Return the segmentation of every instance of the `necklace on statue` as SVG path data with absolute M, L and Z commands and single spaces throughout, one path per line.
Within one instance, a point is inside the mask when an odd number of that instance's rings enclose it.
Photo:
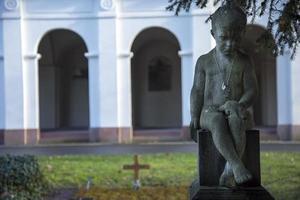
M 213 54 L 214 54 L 214 58 L 217 65 L 218 70 L 220 74 L 222 77 L 222 83 L 221 88 L 227 98 L 230 97 L 230 92 L 231 92 L 230 90 L 229 83 L 231 75 L 232 69 L 235 59 L 233 59 L 233 61 L 229 64 L 230 68 L 228 77 L 226 78 L 227 73 L 226 72 L 225 70 L 224 74 L 226 75 L 222 75 L 222 73 L 221 68 L 217 59 L 216 53 L 216 49 Z

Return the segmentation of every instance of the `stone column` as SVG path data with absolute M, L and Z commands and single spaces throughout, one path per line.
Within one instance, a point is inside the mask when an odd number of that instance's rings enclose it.
M 4 137 L 5 119 L 5 104 L 4 97 L 5 99 L 4 88 L 4 80 L 5 82 L 4 75 L 3 57 L 2 50 L 0 53 L 0 144 L 1 146 L 4 142 Z M 1 42 L 3 41 L 1 40 L 0 40 Z M 2 31 L 1 29 L 0 31 Z
M 25 140 L 25 144 L 35 144 L 39 142 L 40 137 L 39 106 L 39 80 L 38 65 L 38 61 L 41 57 L 40 54 L 29 54 L 24 56 L 23 68 L 24 102 L 24 122 Z
M 94 72 L 90 71 L 90 75 L 94 77 L 92 81 L 96 83 L 90 83 L 90 87 L 93 87 L 91 94 L 94 95 L 92 104 L 96 104 L 95 111 L 91 107 L 90 110 L 93 114 L 94 118 L 90 133 L 90 141 L 96 141 L 114 143 L 118 142 L 117 113 L 117 74 L 116 70 L 117 66 L 116 39 L 116 23 L 115 12 L 112 10 L 106 10 L 106 7 L 103 12 L 99 13 L 98 26 L 98 38 L 97 42 L 98 48 L 97 50 L 99 59 L 97 61 L 94 66 L 90 66 L 91 69 L 94 68 Z
M 181 58 L 181 75 L 182 105 L 182 137 L 185 138 L 190 138 L 188 129 L 190 121 L 190 92 L 192 87 L 193 81 L 193 73 L 194 69 L 193 64 L 193 55 L 192 51 L 188 50 L 183 50 L 178 52 L 178 53 Z
M 119 137 L 119 141 L 123 143 L 131 142 L 133 138 L 132 121 L 132 103 L 131 70 L 131 58 L 133 57 L 133 53 L 132 52 L 126 53 L 123 52 L 118 54 L 117 68 L 117 77 L 118 109 L 118 117 Z
M 3 21 L 3 47 L 4 67 L 3 72 L 4 82 L 3 80 L 4 88 L 4 117 L 5 121 L 4 126 L 5 127 L 4 134 L 4 144 L 7 145 L 26 144 L 26 140 L 24 128 L 24 100 L 23 69 L 22 54 L 21 19 L 19 11 L 11 11 L 7 13 L 2 13 Z
M 300 65 L 299 67 L 300 59 L 300 54 L 298 50 L 293 60 L 291 60 L 291 93 L 292 109 L 291 107 L 292 113 L 292 138 L 290 139 L 295 140 L 299 140 L 300 138 L 300 89 L 299 85 L 300 71 Z
M 291 88 L 291 68 L 290 59 L 288 55 L 286 54 L 287 55 L 279 56 L 277 58 L 277 97 L 278 123 L 278 127 L 277 131 L 280 138 L 280 139 L 285 140 L 289 140 L 291 139 L 291 135 L 292 111 Z
M 101 98 L 100 83 L 100 71 L 98 57 L 99 57 L 97 53 L 93 53 L 87 52 L 89 53 L 85 53 L 85 56 L 88 60 L 88 77 L 89 97 L 89 111 L 90 125 L 89 123 L 90 130 L 89 135 L 90 141 L 94 142 L 99 140 L 98 138 L 98 134 L 99 130 L 98 130 L 101 125 L 100 118 L 100 112 L 101 114 L 100 105 Z

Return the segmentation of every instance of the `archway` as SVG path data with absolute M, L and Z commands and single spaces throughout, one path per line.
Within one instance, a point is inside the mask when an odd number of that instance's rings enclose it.
M 259 95 L 254 106 L 253 105 L 254 119 L 257 126 L 277 126 L 277 106 L 276 67 L 276 57 L 272 53 L 271 43 L 269 47 L 264 47 L 258 44 L 257 40 L 261 35 L 266 33 L 265 29 L 259 26 L 253 25 L 249 25 L 246 29 L 245 37 L 242 46 L 245 51 L 252 59 L 255 69 L 259 87 Z
M 84 55 L 87 50 L 84 40 L 76 33 L 72 31 L 63 29 L 59 29 L 48 32 L 39 43 L 38 50 L 42 57 L 39 61 L 39 98 L 40 128 L 42 131 L 51 130 L 76 130 L 80 129 L 84 130 L 89 128 L 89 104 L 88 81 L 88 62 Z
M 133 127 L 135 130 L 140 129 L 153 129 L 176 128 L 182 127 L 181 78 L 181 61 L 178 52 L 181 49 L 179 43 L 176 37 L 169 31 L 162 28 L 154 27 L 143 30 L 134 40 L 131 50 L 134 55 L 132 59 L 131 66 L 132 96 L 132 115 Z

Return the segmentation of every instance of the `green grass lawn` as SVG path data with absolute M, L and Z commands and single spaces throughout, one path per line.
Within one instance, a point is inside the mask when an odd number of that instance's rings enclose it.
M 88 177 L 92 178 L 94 186 L 105 188 L 128 188 L 132 187 L 133 171 L 125 171 L 121 168 L 125 164 L 133 164 L 133 155 L 107 156 L 94 156 L 88 155 L 86 156 L 61 156 L 39 157 L 39 161 L 46 178 L 55 188 L 63 187 L 82 187 L 86 184 Z M 142 185 L 149 187 L 159 187 L 188 186 L 196 175 L 196 155 L 189 153 L 176 153 L 172 154 L 161 154 L 141 155 L 139 160 L 141 164 L 150 164 L 150 170 L 142 170 L 140 173 Z M 272 194 L 277 199 L 300 199 L 300 153 L 261 153 L 261 165 L 262 183 Z

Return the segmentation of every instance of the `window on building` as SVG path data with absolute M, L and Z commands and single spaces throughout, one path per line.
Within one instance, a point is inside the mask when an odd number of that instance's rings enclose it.
M 148 67 L 148 90 L 151 91 L 167 91 L 171 90 L 172 86 L 172 67 L 171 63 L 169 59 L 165 57 L 157 57 L 152 59 Z

